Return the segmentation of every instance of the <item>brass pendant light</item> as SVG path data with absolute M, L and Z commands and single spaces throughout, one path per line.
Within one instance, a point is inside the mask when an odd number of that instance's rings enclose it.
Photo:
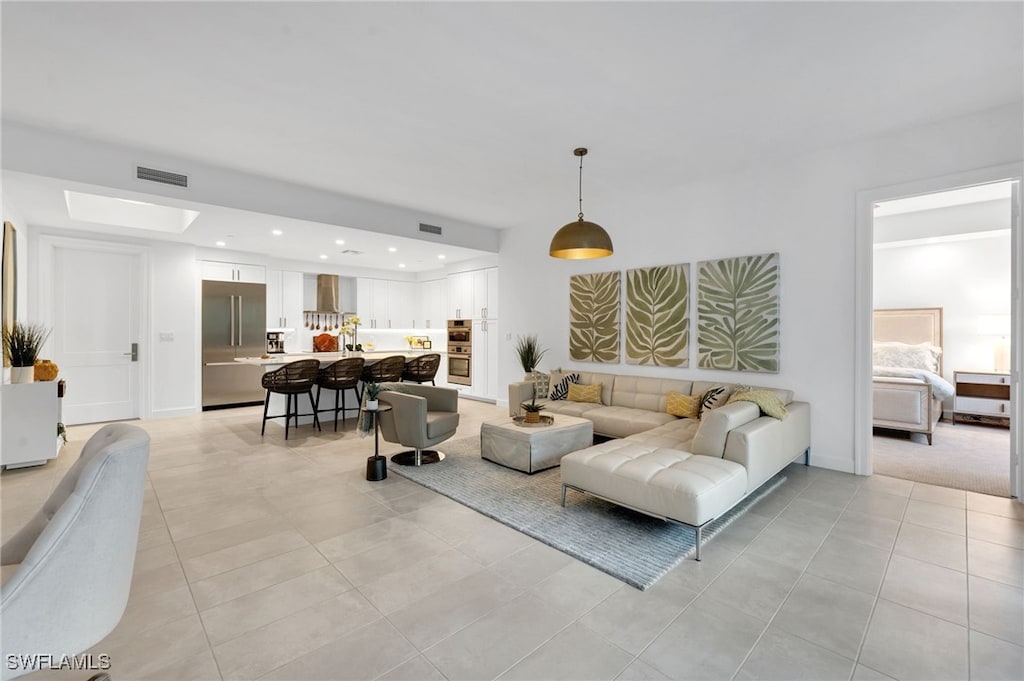
M 580 158 L 579 183 L 579 202 L 580 210 L 577 221 L 568 223 L 558 230 L 552 239 L 549 250 L 549 256 L 566 259 L 591 259 L 605 257 L 613 254 L 612 242 L 607 232 L 598 224 L 584 220 L 582 209 L 582 164 L 583 158 L 589 151 L 585 148 L 576 148 L 573 153 Z

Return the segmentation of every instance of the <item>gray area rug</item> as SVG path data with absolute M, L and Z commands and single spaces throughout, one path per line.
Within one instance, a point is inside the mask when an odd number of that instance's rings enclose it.
M 431 489 L 582 561 L 641 590 L 645 590 L 696 549 L 693 529 L 656 519 L 572 490 L 568 491 L 565 509 L 560 504 L 561 480 L 558 467 L 530 475 L 495 464 L 480 457 L 479 436 L 448 441 L 441 446 L 447 457 L 442 462 L 417 468 L 390 464 L 389 470 Z M 777 475 L 726 514 L 704 527 L 705 542 L 762 497 L 784 481 L 786 477 Z
M 903 432 L 876 429 L 872 444 L 873 473 L 877 474 L 956 489 L 1006 497 L 1010 497 L 1010 429 L 984 425 L 939 422 L 936 427 L 933 438 L 933 445 L 928 446 L 923 435 L 913 435 Z

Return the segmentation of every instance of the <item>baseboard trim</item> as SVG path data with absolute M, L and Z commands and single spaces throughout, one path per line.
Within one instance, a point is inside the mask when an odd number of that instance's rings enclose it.
M 851 458 L 844 458 L 832 456 L 824 456 L 817 452 L 812 446 L 810 454 L 810 466 L 823 468 L 848 473 L 855 473 L 854 462 Z M 796 461 L 802 463 L 803 459 L 802 454 Z
M 151 411 L 151 418 L 156 419 L 171 418 L 190 415 L 199 413 L 200 409 L 194 406 L 190 407 L 184 407 L 156 410 Z

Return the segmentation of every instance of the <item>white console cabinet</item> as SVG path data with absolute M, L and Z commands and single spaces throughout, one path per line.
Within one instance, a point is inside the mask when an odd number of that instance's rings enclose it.
M 44 464 L 58 455 L 57 424 L 60 419 L 57 381 L 0 385 L 0 465 L 7 468 L 17 468 Z

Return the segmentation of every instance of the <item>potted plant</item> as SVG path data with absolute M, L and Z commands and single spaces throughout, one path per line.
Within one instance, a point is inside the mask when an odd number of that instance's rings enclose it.
M 520 404 L 520 408 L 524 411 L 523 422 L 528 423 L 535 424 L 540 422 L 540 412 L 546 407 L 541 404 L 537 404 L 535 398 L 529 402 L 524 402 Z
M 518 336 L 517 340 L 516 351 L 527 380 L 529 380 L 547 350 L 540 348 L 538 340 L 536 335 L 533 334 L 525 336 Z
M 29 383 L 34 381 L 35 363 L 50 332 L 41 324 L 26 324 L 15 321 L 11 327 L 4 325 L 2 332 L 2 341 L 4 356 L 10 363 L 12 367 L 12 383 Z
M 376 410 L 378 407 L 378 396 L 381 389 L 380 385 L 376 383 L 369 383 L 365 385 L 366 401 L 366 410 Z

